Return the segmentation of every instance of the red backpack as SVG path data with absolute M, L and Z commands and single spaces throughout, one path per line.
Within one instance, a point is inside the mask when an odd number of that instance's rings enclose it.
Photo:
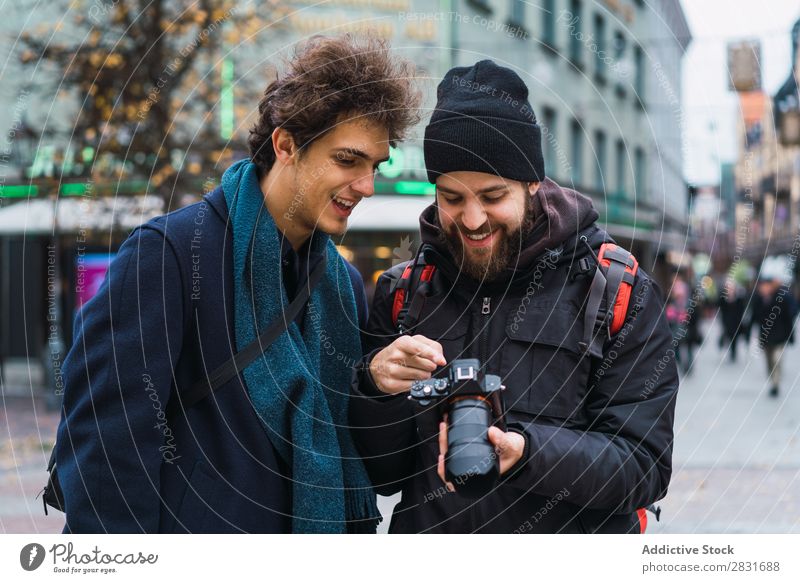
M 591 253 L 600 269 L 595 269 L 585 312 L 583 341 L 579 344 L 584 351 L 598 358 L 603 358 L 602 347 L 605 339 L 604 335 L 595 332 L 595 328 L 603 329 L 603 325 L 607 324 L 608 338 L 621 330 L 627 315 L 634 281 L 638 268 L 638 261 L 631 253 L 615 244 L 603 242 L 597 255 L 589 248 Z M 392 290 L 392 321 L 402 335 L 415 326 L 424 306 L 436 268 L 426 263 L 424 257 L 426 245 L 422 245 L 414 259 L 406 267 Z M 654 513 L 658 521 L 661 508 L 651 505 L 637 510 L 640 532 L 644 533 L 647 527 L 647 509 Z M 600 319 L 600 307 L 605 297 L 607 306 L 613 305 L 612 316 L 607 320 Z M 592 269 L 587 257 L 581 260 L 583 273 Z M 582 236 L 582 241 L 588 246 L 587 240 Z

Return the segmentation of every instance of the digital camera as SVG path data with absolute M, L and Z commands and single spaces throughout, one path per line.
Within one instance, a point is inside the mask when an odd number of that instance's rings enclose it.
M 447 412 L 448 422 L 448 449 L 445 458 L 445 478 L 454 485 L 459 494 L 470 497 L 480 497 L 491 491 L 499 477 L 499 459 L 488 437 L 489 426 L 495 425 L 504 430 L 502 391 L 504 387 L 499 376 L 482 373 L 479 359 L 459 359 L 452 362 L 446 378 L 433 378 L 423 381 L 416 381 L 412 384 L 409 398 L 422 406 L 438 404 L 442 417 Z

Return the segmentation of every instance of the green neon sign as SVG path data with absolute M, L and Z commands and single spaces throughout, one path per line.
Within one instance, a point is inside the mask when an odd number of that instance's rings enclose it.
M 398 194 L 413 195 L 435 195 L 436 190 L 435 185 L 427 182 L 415 181 L 401 181 L 394 184 L 394 192 Z
M 220 130 L 222 138 L 228 140 L 232 137 L 234 128 L 234 96 L 233 89 L 234 65 L 232 59 L 226 59 L 222 61 L 221 72 L 221 77 L 222 85 L 220 99 Z
M 38 196 L 38 186 L 34 185 L 0 185 L 0 198 L 21 198 L 34 197 Z
M 87 185 L 84 183 L 67 183 L 61 185 L 60 194 L 64 196 L 81 196 L 85 194 L 87 190 Z

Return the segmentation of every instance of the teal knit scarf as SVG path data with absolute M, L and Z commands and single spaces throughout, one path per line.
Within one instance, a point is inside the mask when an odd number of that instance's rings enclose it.
M 255 361 L 243 373 L 250 398 L 271 442 L 292 470 L 292 531 L 306 533 L 336 533 L 349 531 L 374 532 L 379 518 L 375 495 L 349 433 L 347 409 L 352 367 L 362 357 L 354 294 L 346 265 L 328 236 L 317 231 L 309 243 L 311 253 L 325 254 L 328 262 L 326 272 L 310 297 L 304 317 L 304 332 L 294 323 Z M 223 174 L 222 184 L 233 229 L 233 251 L 236 347 L 241 350 L 272 322 L 282 317 L 289 303 L 281 275 L 280 237 L 274 221 L 265 205 L 255 165 L 249 160 L 241 160 Z

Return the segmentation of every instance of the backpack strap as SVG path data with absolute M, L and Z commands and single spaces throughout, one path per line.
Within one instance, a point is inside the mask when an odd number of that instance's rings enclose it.
M 613 306 L 613 316 L 610 323 L 610 335 L 616 334 L 622 329 L 627 313 L 635 277 L 638 270 L 638 261 L 630 252 L 614 244 L 604 243 L 601 247 L 598 256 L 601 265 L 607 269 L 607 276 L 606 298 L 608 306 Z
M 579 345 L 583 352 L 602 359 L 604 341 L 621 330 L 626 317 L 635 276 L 638 270 L 638 262 L 630 252 L 612 243 L 603 243 L 595 259 L 597 264 L 590 288 L 585 312 L 583 338 Z M 603 318 L 600 317 L 600 308 L 604 298 L 606 302 L 607 310 Z M 607 334 L 594 334 L 599 322 L 600 330 L 605 329 Z M 586 238 L 581 238 L 594 256 L 594 252 L 590 247 Z
M 581 350 L 601 359 L 604 340 L 619 332 L 622 328 L 627 314 L 635 276 L 638 271 L 638 261 L 630 252 L 612 243 L 603 243 L 596 257 L 597 266 L 591 285 L 585 313 L 583 340 L 580 344 Z M 648 524 L 647 510 L 652 512 L 658 522 L 661 512 L 661 508 L 652 504 L 635 510 L 640 533 L 645 534 Z M 605 297 L 606 306 L 613 306 L 613 310 L 608 308 L 604 318 L 600 318 L 600 305 Z M 596 326 L 607 331 L 607 335 L 593 334 Z M 585 236 L 581 238 L 594 256 L 594 254 Z
M 393 290 L 392 315 L 392 321 L 402 335 L 406 333 L 417 323 L 430 288 L 430 283 L 436 270 L 435 266 L 426 264 L 425 255 L 426 245 L 422 245 L 413 261 L 406 266 L 400 278 L 396 283 Z

